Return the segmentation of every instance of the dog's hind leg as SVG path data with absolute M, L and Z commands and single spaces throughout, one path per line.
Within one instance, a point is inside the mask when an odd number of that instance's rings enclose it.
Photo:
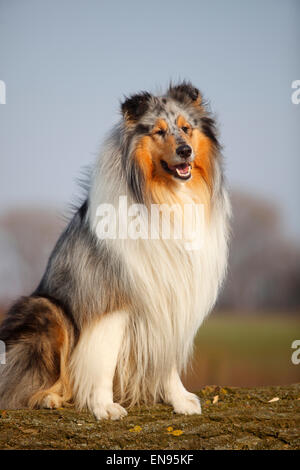
M 118 356 L 121 344 L 123 338 L 128 315 L 126 311 L 118 311 L 102 315 L 99 319 L 85 328 L 81 333 L 78 343 L 73 353 L 71 361 L 71 374 L 75 398 L 75 404 L 80 408 L 87 406 L 97 419 L 119 419 L 127 414 L 126 410 L 118 404 L 113 402 L 113 382 L 117 364 Z
M 71 390 L 69 384 L 67 365 L 73 343 L 73 328 L 61 307 L 53 301 L 43 297 L 32 296 L 20 299 L 9 311 L 0 328 L 0 339 L 4 341 L 7 346 L 6 364 L 0 367 L 0 408 L 21 408 L 28 407 L 33 408 L 44 407 L 51 408 L 60 406 L 71 397 Z
M 70 355 L 70 348 L 72 341 L 70 341 L 70 335 L 66 328 L 65 328 L 60 325 L 60 337 L 61 335 L 60 343 L 61 343 L 59 351 L 59 375 L 55 383 L 48 388 L 41 389 L 32 396 L 29 401 L 29 406 L 33 408 L 44 408 L 53 409 L 61 407 L 69 401 L 72 397 L 72 392 L 70 384 L 68 366 Z

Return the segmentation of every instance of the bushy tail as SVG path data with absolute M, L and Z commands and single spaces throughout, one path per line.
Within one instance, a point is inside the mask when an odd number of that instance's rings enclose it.
M 0 364 L 0 409 L 4 409 L 45 407 L 50 408 L 58 407 L 64 402 L 69 400 L 72 394 L 69 382 L 68 361 L 74 340 L 74 328 L 60 307 L 46 297 L 22 297 L 9 311 L 0 328 L 0 338 L 6 346 L 5 364 Z

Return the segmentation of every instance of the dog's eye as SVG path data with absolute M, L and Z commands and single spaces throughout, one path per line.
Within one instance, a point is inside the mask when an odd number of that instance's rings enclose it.
M 181 128 L 183 132 L 188 133 L 189 129 L 187 126 L 184 126 Z
M 159 129 L 159 130 L 155 132 L 155 134 L 163 136 L 165 135 L 166 131 L 162 129 Z

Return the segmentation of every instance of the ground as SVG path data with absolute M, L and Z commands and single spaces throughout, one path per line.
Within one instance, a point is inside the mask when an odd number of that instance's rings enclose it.
M 185 416 L 173 414 L 171 408 L 161 404 L 149 407 L 135 408 L 129 411 L 128 416 L 121 421 L 96 421 L 89 412 L 78 412 L 72 407 L 55 410 L 8 410 L 0 412 L 0 449 L 124 449 L 128 450 L 141 449 L 185 449 L 189 450 L 200 449 L 300 449 L 300 384 L 289 386 L 255 388 L 205 387 L 198 394 L 201 400 L 203 413 L 199 416 Z

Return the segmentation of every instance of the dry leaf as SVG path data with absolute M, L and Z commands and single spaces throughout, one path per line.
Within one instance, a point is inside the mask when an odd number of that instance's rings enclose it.
M 268 401 L 270 403 L 279 401 L 281 399 L 279 397 L 275 397 L 271 399 Z
M 217 395 L 213 397 L 213 404 L 214 404 L 218 403 L 219 399 L 219 395 Z

